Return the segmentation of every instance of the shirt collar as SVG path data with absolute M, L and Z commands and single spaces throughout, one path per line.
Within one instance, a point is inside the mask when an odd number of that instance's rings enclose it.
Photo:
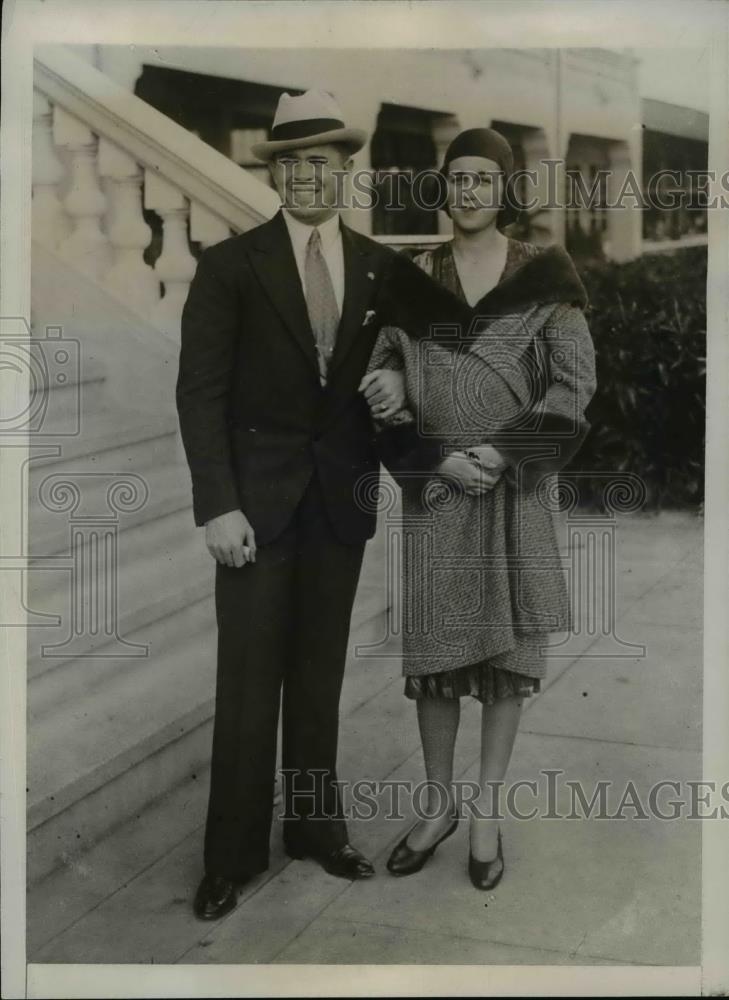
M 306 224 L 293 217 L 284 207 L 282 210 L 291 240 L 295 247 L 303 252 L 309 240 L 314 227 Z M 336 240 L 340 232 L 340 224 L 339 215 L 335 214 L 332 218 L 316 227 L 319 231 L 321 240 L 322 252 L 326 253 Z

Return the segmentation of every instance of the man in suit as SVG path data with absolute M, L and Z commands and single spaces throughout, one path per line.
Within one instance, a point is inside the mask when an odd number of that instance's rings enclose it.
M 205 526 L 207 547 L 216 560 L 217 678 L 210 795 L 205 838 L 205 873 L 193 906 L 200 919 L 216 919 L 234 908 L 240 886 L 268 867 L 280 695 L 282 699 L 282 766 L 286 775 L 284 841 L 290 857 L 313 857 L 331 874 L 351 879 L 371 877 L 374 866 L 349 842 L 336 781 L 338 710 L 351 614 L 366 540 L 375 532 L 375 513 L 356 502 L 356 483 L 380 467 L 369 406 L 386 416 L 403 402 L 397 375 L 364 375 L 379 327 L 370 308 L 392 252 L 342 225 L 336 207 L 338 174 L 351 168 L 351 155 L 365 144 L 365 133 L 346 127 L 332 95 L 311 91 L 298 97 L 281 96 L 270 139 L 253 149 L 268 164 L 284 207 L 270 222 L 208 248 L 201 256 L 183 313 L 177 401 L 182 437 L 192 476 L 195 524 Z

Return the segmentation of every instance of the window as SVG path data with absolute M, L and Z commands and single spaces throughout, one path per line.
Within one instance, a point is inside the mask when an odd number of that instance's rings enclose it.
M 570 140 L 565 167 L 565 242 L 567 250 L 576 257 L 587 258 L 600 258 L 604 256 L 604 245 L 608 224 L 607 210 L 608 194 L 608 181 L 610 165 L 608 141 L 590 137 L 573 135 Z
M 262 84 L 172 68 L 145 65 L 135 87 L 136 94 L 241 166 L 250 171 L 262 182 L 271 184 L 267 166 L 252 155 L 250 148 L 256 142 L 267 139 L 280 95 L 285 90 L 292 94 L 301 94 L 301 89 Z
M 422 199 L 418 197 L 419 186 L 414 186 L 413 181 L 419 172 L 437 168 L 436 147 L 433 135 L 434 119 L 440 119 L 443 115 L 415 108 L 386 104 L 381 109 L 371 144 L 371 164 L 375 177 L 374 187 L 377 197 L 372 220 L 373 233 L 380 235 L 432 235 L 438 233 L 438 214 L 436 210 L 425 208 L 421 202 L 433 198 L 427 183 L 422 191 Z
M 707 229 L 706 193 L 697 174 L 708 169 L 708 145 L 704 142 L 649 130 L 644 130 L 643 180 L 648 206 L 643 217 L 643 239 L 648 240 L 677 240 L 687 236 L 705 234 Z M 675 205 L 675 207 L 662 207 L 658 202 Z M 663 173 L 662 180 L 656 180 Z

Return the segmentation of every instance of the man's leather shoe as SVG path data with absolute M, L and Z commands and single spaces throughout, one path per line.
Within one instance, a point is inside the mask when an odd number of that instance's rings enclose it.
M 237 903 L 239 888 L 238 884 L 221 876 L 206 874 L 199 885 L 194 901 L 193 907 L 195 915 L 202 920 L 214 920 L 220 918 L 233 910 Z
M 319 852 L 307 851 L 287 845 L 285 850 L 289 856 L 296 859 L 310 857 L 317 861 L 328 873 L 338 877 L 354 880 L 372 877 L 375 873 L 375 869 L 369 860 L 349 843 L 341 847 L 328 852 Z

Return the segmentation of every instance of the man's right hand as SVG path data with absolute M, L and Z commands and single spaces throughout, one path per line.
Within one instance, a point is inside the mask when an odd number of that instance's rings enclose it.
M 207 521 L 205 526 L 206 532 L 205 540 L 209 552 L 217 561 L 231 567 L 241 567 L 250 562 L 255 562 L 256 550 L 255 535 L 251 525 L 241 510 L 232 510 Z

